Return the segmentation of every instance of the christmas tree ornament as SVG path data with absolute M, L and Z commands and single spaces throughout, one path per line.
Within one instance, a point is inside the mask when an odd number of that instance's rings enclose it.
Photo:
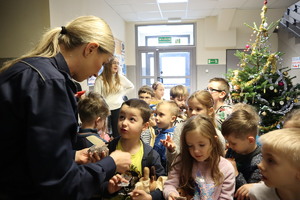
M 280 101 L 279 103 L 280 105 L 284 105 L 284 101 Z
M 274 86 L 273 85 L 269 87 L 270 90 L 274 90 Z
M 279 86 L 283 86 L 285 84 L 281 81 L 279 82 L 278 83 Z

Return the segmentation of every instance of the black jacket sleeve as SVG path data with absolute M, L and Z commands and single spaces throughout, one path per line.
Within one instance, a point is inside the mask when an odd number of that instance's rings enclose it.
M 116 167 L 112 158 L 108 157 L 94 164 L 80 165 L 76 164 L 74 160 L 74 152 L 72 148 L 73 143 L 77 131 L 76 106 L 77 108 L 76 100 L 73 92 L 68 85 L 68 78 L 60 72 L 45 58 L 37 58 L 30 63 L 38 69 L 34 69 L 23 64 L 18 64 L 12 67 L 0 75 L 0 126 L 3 127 L 1 133 L 2 141 L 0 146 L 0 150 L 5 153 L 2 158 L 7 161 L 0 171 L 0 184 L 5 186 L 0 188 L 0 193 L 12 198 L 13 199 L 17 197 L 35 199 L 87 199 L 95 193 L 99 192 L 101 184 L 115 173 Z

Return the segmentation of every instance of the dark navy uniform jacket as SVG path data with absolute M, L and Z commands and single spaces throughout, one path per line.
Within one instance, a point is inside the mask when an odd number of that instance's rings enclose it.
M 87 199 L 94 194 L 100 191 L 100 184 L 114 175 L 116 168 L 114 161 L 111 157 L 107 157 L 101 161 L 94 164 L 79 165 L 74 162 L 75 152 L 73 149 L 73 145 L 76 138 L 77 127 L 77 104 L 74 95 L 76 87 L 70 77 L 70 73 L 66 62 L 61 54 L 59 54 L 53 58 L 32 58 L 24 59 L 25 62 L 19 62 L 0 74 L 0 149 L 1 154 L 0 187 L 0 199 Z

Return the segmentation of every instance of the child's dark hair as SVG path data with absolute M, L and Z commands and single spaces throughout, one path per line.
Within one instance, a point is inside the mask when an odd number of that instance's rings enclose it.
M 152 111 L 147 103 L 143 100 L 138 99 L 136 98 L 132 98 L 134 99 L 130 99 L 124 102 L 123 102 L 122 106 L 125 105 L 126 105 L 132 108 L 135 108 L 141 111 L 141 116 L 143 120 L 144 123 L 148 122 L 150 118 Z
M 181 138 L 180 136 L 181 146 L 180 153 L 177 157 L 176 161 L 172 167 L 180 166 L 180 172 L 181 176 L 180 181 L 180 186 L 186 188 L 191 188 L 195 187 L 191 184 L 190 178 L 192 177 L 192 172 L 194 159 L 189 152 L 189 148 L 186 142 L 186 136 L 192 132 L 207 138 L 209 139 L 211 146 L 211 151 L 210 156 L 207 161 L 208 165 L 211 170 L 211 174 L 212 178 L 216 185 L 220 185 L 224 178 L 222 173 L 220 172 L 219 167 L 220 158 L 223 154 L 224 151 L 221 143 L 217 135 L 215 127 L 211 119 L 203 115 L 199 114 L 188 119 L 184 125 L 182 131 Z
M 245 139 L 250 133 L 250 135 L 255 137 L 258 133 L 258 122 L 257 118 L 247 111 L 245 110 L 237 110 L 232 113 L 222 124 L 221 129 L 222 134 L 226 137 L 230 135 L 234 136 L 236 138 Z
M 143 93 L 150 94 L 152 98 L 153 97 L 155 96 L 153 89 L 149 86 L 147 85 L 145 85 L 141 87 L 140 88 L 138 91 L 138 95 L 143 94 Z
M 90 91 L 85 97 L 80 99 L 78 103 L 78 111 L 80 119 L 83 122 L 90 122 L 94 120 L 98 117 L 100 117 L 103 119 L 105 119 L 110 113 L 109 107 L 104 99 L 99 93 Z

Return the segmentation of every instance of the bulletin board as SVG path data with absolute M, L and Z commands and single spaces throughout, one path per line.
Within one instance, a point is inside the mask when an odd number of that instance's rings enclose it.
M 124 41 L 118 40 L 120 39 L 115 39 L 115 56 L 118 57 L 119 60 L 122 73 L 126 75 L 126 71 L 125 58 L 125 46 L 123 42 Z

